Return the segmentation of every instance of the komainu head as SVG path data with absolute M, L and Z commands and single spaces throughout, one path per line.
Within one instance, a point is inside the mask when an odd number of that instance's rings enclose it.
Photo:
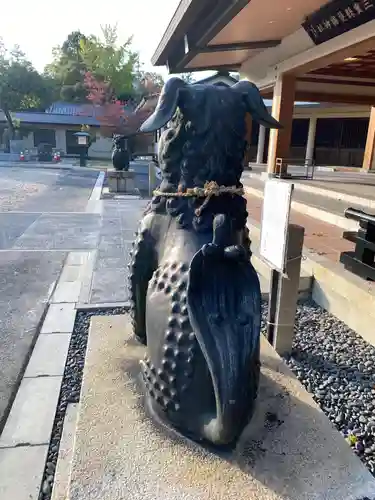
M 169 125 L 162 135 L 159 144 L 159 161 L 163 174 L 163 187 L 185 189 L 189 187 L 202 186 L 208 181 L 215 181 L 220 185 L 238 185 L 242 172 L 242 162 L 246 145 L 246 113 L 250 114 L 253 120 L 268 128 L 280 128 L 281 126 L 269 113 L 256 86 L 248 81 L 241 81 L 231 87 L 223 86 L 196 84 L 190 85 L 178 78 L 170 78 L 164 86 L 155 111 L 142 125 L 141 132 L 152 132 Z

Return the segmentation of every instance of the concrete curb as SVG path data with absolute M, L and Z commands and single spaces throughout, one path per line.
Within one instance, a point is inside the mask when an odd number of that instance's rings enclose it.
M 57 463 L 52 493 L 51 500 L 67 500 L 67 496 L 69 484 L 71 464 L 73 458 L 73 454 L 78 414 L 78 404 L 69 404 L 65 416 Z
M 0 162 L 0 167 L 7 167 L 12 168 L 16 167 L 31 168 L 45 169 L 56 170 L 70 170 L 74 169 L 74 168 L 73 164 L 55 163 L 57 164 L 32 163 L 34 162 Z
M 103 187 L 105 180 L 106 172 L 102 170 L 99 173 L 93 189 L 92 191 L 86 207 L 86 213 L 95 213 L 100 214 L 102 211 L 102 199 L 101 201 Z
M 299 202 L 292 200 L 291 207 L 294 210 L 304 215 L 306 215 L 329 224 L 334 225 L 346 230 L 353 231 L 358 231 L 358 222 L 354 221 L 327 211 Z M 258 198 L 263 199 L 263 192 L 258 189 L 246 186 L 244 187 L 245 193 Z
M 123 302 L 89 303 L 77 303 L 75 307 L 77 311 L 86 311 L 84 312 L 93 311 L 106 310 L 106 309 L 110 310 L 116 308 L 122 308 L 129 309 L 130 307 L 130 302 L 128 301 L 123 301 Z
M 88 258 L 89 252 L 70 252 L 68 256 L 49 302 L 48 310 L 42 322 L 39 334 L 0 438 L 0 498 L 11 498 L 15 500 L 22 500 L 28 498 L 38 498 L 44 471 L 46 456 L 53 426 L 68 350 L 77 312 L 76 306 Z M 23 468 L 23 475 L 19 475 L 19 467 Z
M 102 198 L 105 199 L 112 199 L 116 200 L 116 199 L 120 200 L 129 199 L 142 199 L 142 197 L 138 188 L 135 188 L 134 192 L 120 194 L 122 193 L 116 193 L 110 192 L 108 187 L 104 187 L 102 191 Z
M 331 190 L 319 187 L 312 185 L 305 184 L 297 181 L 298 182 L 294 182 L 294 190 L 299 191 L 326 197 L 337 201 L 341 201 L 350 204 L 358 205 L 368 209 L 375 209 L 375 200 L 370 199 L 357 196 L 346 193 Z M 249 172 L 248 177 L 264 181 L 261 174 Z
M 305 247 L 303 249 L 302 271 L 313 277 L 312 290 L 312 298 L 316 303 L 335 316 L 360 335 L 369 343 L 375 346 L 375 332 L 374 328 L 375 320 L 375 283 L 365 281 L 346 270 L 341 264 L 331 262 L 325 257 L 312 252 Z M 260 227 L 258 222 L 248 217 L 248 225 L 252 242 L 260 241 Z
M 100 171 L 93 189 L 91 195 L 89 199 L 89 201 L 96 201 L 100 200 L 106 173 L 104 171 Z
M 305 192 L 322 196 L 333 199 L 339 201 L 347 202 L 349 204 L 353 204 L 362 206 L 368 209 L 375 209 L 375 200 L 364 198 L 349 194 L 336 191 L 331 191 L 323 188 L 319 188 L 314 186 L 310 186 L 305 184 L 295 183 L 295 189 L 298 191 Z
M 35 163 L 31 162 L 6 162 L 0 161 L 0 167 L 19 168 L 41 169 L 50 170 L 55 170 L 78 171 L 88 171 L 92 172 L 94 171 L 98 172 L 107 169 L 107 167 L 96 167 L 92 166 L 80 167 L 79 165 L 75 164 L 56 163 L 56 164 Z

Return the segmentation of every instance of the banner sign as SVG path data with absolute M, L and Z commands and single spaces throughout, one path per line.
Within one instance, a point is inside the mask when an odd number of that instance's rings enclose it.
M 302 26 L 316 45 L 318 45 L 346 32 L 375 19 L 375 0 L 333 0 L 306 18 Z

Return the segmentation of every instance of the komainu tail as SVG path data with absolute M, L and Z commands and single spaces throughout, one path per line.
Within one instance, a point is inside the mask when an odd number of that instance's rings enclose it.
M 212 410 L 212 415 L 208 415 L 203 419 L 201 433 L 203 437 L 217 445 L 229 444 L 235 441 L 251 417 L 257 392 L 259 373 L 259 352 L 261 309 L 261 291 L 258 277 L 248 258 L 248 254 L 242 246 L 228 244 L 232 240 L 230 222 L 225 215 L 216 215 L 214 223 L 214 236 L 213 243 L 205 246 L 195 255 L 191 263 L 188 292 L 189 317 L 210 373 L 216 405 Z

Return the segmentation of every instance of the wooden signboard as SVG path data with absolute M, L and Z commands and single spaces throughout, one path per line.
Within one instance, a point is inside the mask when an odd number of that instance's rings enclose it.
M 329 2 L 308 17 L 302 24 L 302 26 L 316 45 L 318 45 L 346 32 L 375 19 L 375 0 L 334 0 Z

